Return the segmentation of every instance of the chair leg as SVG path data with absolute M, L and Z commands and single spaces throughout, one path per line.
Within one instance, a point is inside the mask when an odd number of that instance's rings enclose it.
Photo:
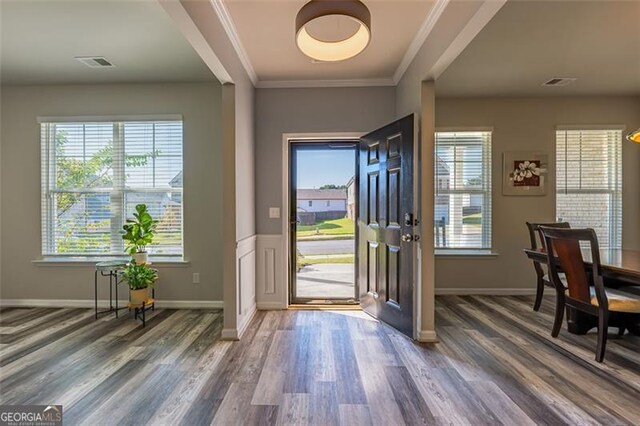
M 538 311 L 540 308 L 544 292 L 544 283 L 542 277 L 539 276 L 537 280 L 537 285 L 535 301 L 533 307 L 533 311 Z
M 624 325 L 620 325 L 618 331 L 618 337 L 622 337 L 624 335 L 626 328 Z
M 608 311 L 600 311 L 598 317 L 598 339 L 596 353 L 596 362 L 602 362 L 604 358 L 607 340 L 608 334 Z
M 563 322 L 565 309 L 565 298 L 564 293 L 559 293 L 561 292 L 556 291 L 556 302 L 555 317 L 551 335 L 555 338 L 559 333 Z

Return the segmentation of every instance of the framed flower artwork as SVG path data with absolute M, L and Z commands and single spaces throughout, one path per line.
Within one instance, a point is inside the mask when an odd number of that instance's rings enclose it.
M 521 152 L 505 152 L 503 155 L 503 195 L 528 195 L 537 196 L 546 194 L 546 179 L 548 164 L 548 155 L 544 153 L 532 151 Z

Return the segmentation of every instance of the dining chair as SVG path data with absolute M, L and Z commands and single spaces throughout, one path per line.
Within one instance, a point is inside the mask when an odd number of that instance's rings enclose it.
M 541 226 L 560 228 L 570 228 L 570 224 L 567 222 L 542 223 L 526 222 L 529 233 L 531 248 L 531 250 L 537 250 L 540 248 L 545 249 L 544 240 L 540 231 Z M 533 307 L 533 311 L 538 311 L 541 305 L 544 293 L 544 287 L 549 286 L 555 288 L 551 282 L 548 274 L 545 270 L 545 266 L 538 261 L 533 260 L 533 263 L 537 278 L 536 295 Z M 538 240 L 540 241 L 540 245 L 538 244 Z
M 553 327 L 552 336 L 557 338 L 563 321 L 565 305 L 598 318 L 598 333 L 596 353 L 596 361 L 603 362 L 608 334 L 609 315 L 611 311 L 624 318 L 625 314 L 635 314 L 640 313 L 640 296 L 622 291 L 604 287 L 604 283 L 597 237 L 593 229 L 566 229 L 540 226 L 547 249 L 549 276 L 561 295 L 559 299 L 561 309 L 557 309 Z M 581 241 L 589 243 L 591 255 L 592 266 L 590 275 L 585 266 L 580 245 Z M 565 287 L 560 278 L 560 267 L 565 274 L 567 290 L 559 291 Z M 624 321 L 621 322 L 619 335 L 624 332 Z

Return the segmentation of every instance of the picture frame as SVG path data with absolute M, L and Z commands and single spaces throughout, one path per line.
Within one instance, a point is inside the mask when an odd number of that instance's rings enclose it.
M 546 178 L 548 171 L 548 154 L 538 151 L 511 151 L 503 153 L 503 195 L 510 196 L 541 196 L 546 195 Z

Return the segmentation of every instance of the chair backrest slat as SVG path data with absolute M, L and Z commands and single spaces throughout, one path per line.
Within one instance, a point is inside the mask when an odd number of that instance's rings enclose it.
M 542 226 L 540 229 L 544 237 L 546 246 L 553 249 L 547 251 L 548 264 L 550 273 L 555 281 L 559 280 L 558 275 L 561 269 L 565 275 L 570 298 L 589 304 L 591 303 L 591 296 L 590 289 L 591 283 L 585 267 L 581 249 L 580 242 L 588 242 L 590 246 L 593 267 L 591 275 L 599 303 L 607 303 L 603 285 L 597 237 L 593 229 L 561 229 Z

